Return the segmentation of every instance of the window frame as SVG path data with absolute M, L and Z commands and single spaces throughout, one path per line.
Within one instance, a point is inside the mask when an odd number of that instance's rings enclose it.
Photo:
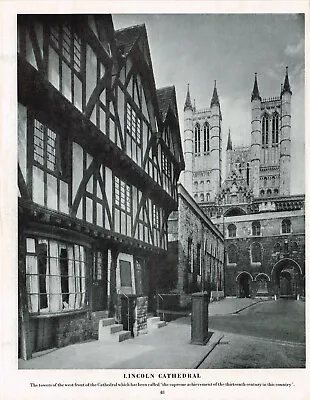
M 86 298 L 87 292 L 87 287 L 86 283 L 87 277 L 87 260 L 86 247 L 79 244 L 67 242 L 50 238 L 37 237 L 32 235 L 27 235 L 25 242 L 26 244 L 26 274 L 26 289 L 28 301 L 28 310 L 31 315 L 42 315 L 46 316 L 56 314 L 64 314 L 67 312 L 76 312 L 87 308 Z M 62 260 L 67 262 L 67 274 L 62 274 L 61 259 L 60 253 L 64 248 L 67 253 L 67 257 L 62 257 Z M 52 305 L 52 299 L 59 303 L 59 309 L 53 309 L 55 304 Z M 42 297 L 46 303 L 46 307 L 41 308 Z M 63 292 L 63 286 L 68 286 L 68 292 Z M 46 251 L 42 253 L 39 248 L 44 246 Z M 41 262 L 41 269 L 45 267 L 45 273 L 38 267 Z M 68 273 L 71 268 L 73 270 L 73 274 Z M 57 256 L 53 253 L 57 249 Z M 50 291 L 53 284 L 53 292 Z M 53 250 L 50 248 L 53 243 Z M 44 285 L 46 289 L 42 291 Z M 56 269 L 56 275 L 53 269 Z M 52 266 L 51 260 L 54 261 Z M 28 267 L 31 271 L 27 271 Z M 68 299 L 67 303 L 64 299 Z M 62 307 L 60 310 L 60 303 Z
M 282 220 L 281 225 L 281 233 L 284 234 L 291 234 L 292 232 L 292 227 L 291 220 L 287 218 L 286 218 Z
M 228 225 L 227 229 L 228 233 L 228 237 L 230 238 L 234 238 L 237 237 L 237 228 L 235 224 L 232 223 Z

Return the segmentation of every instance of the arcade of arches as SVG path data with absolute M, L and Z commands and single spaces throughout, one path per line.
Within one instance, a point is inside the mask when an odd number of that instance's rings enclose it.
M 275 298 L 289 298 L 296 299 L 303 295 L 305 290 L 304 285 L 304 277 L 301 268 L 297 262 L 288 258 L 284 258 L 275 264 L 272 269 L 270 275 L 263 273 L 258 273 L 254 278 L 248 271 L 242 271 L 238 273 L 236 277 L 237 289 L 237 296 L 240 297 L 269 296 L 275 296 Z

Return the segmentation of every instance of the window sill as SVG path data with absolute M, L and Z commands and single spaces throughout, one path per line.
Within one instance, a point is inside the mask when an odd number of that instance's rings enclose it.
M 34 319 L 50 318 L 57 317 L 67 316 L 85 313 L 90 309 L 86 308 L 83 308 L 85 309 L 77 310 L 73 310 L 61 312 L 52 313 L 38 314 L 29 314 L 29 318 Z
M 254 267 L 260 267 L 261 266 L 261 262 L 251 262 L 251 266 Z

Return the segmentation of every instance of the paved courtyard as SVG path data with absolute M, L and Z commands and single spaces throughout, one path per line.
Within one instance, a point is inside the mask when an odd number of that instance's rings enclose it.
M 199 368 L 290 368 L 303 367 L 305 360 L 304 331 L 304 303 L 295 301 L 264 301 L 249 299 L 226 299 L 209 305 L 209 330 L 213 333 L 210 340 L 206 346 L 190 345 L 190 339 L 191 333 L 190 316 L 181 318 L 171 322 L 165 327 L 120 343 L 106 343 L 97 341 L 75 344 L 59 349 L 55 349 L 28 361 L 19 360 L 19 368 L 26 369 L 152 369 L 179 368 L 190 369 Z

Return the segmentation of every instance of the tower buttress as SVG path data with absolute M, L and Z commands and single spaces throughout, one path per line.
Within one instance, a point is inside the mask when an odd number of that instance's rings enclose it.
M 286 67 L 286 73 L 284 82 L 283 87 L 281 93 L 281 120 L 280 143 L 280 195 L 290 195 L 290 170 L 291 148 L 291 100 L 292 92 L 290 86 L 288 74 L 288 67 Z
M 211 100 L 211 106 L 210 129 L 210 143 L 211 165 L 211 176 L 210 183 L 211 181 L 210 201 L 215 201 L 217 195 L 218 195 L 221 185 L 221 122 L 222 118 L 221 115 L 220 104 L 215 81 L 212 99 Z
M 189 85 L 188 83 L 187 94 L 186 99 L 184 107 L 184 158 L 185 162 L 184 179 L 184 185 L 189 194 L 193 195 L 193 109 L 190 97 Z
M 258 87 L 257 80 L 257 73 L 255 73 L 255 77 L 253 89 L 251 97 L 251 155 L 251 163 L 250 178 L 250 182 L 254 197 L 259 197 L 260 171 L 260 164 L 261 142 L 261 123 L 260 119 L 261 109 L 261 98 Z

